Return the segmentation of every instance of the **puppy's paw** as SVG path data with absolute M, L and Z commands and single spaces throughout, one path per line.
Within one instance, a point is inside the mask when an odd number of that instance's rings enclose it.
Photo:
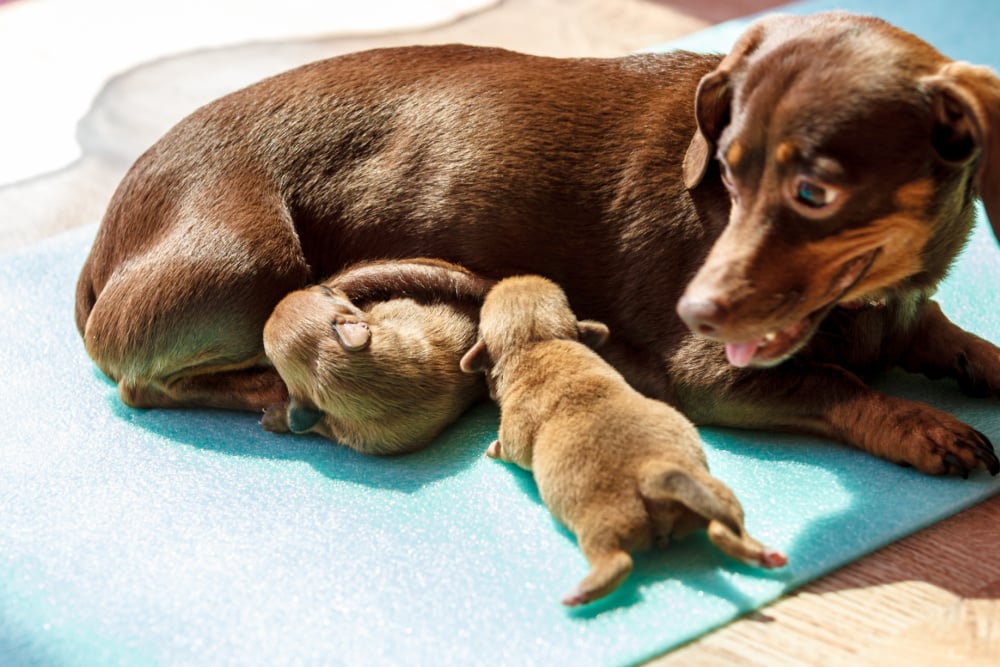
M 577 607 L 589 603 L 592 599 L 590 595 L 580 589 L 580 587 L 576 587 L 564 595 L 561 600 L 563 605 L 571 607 Z
M 764 548 L 757 559 L 751 564 L 767 569 L 773 569 L 785 566 L 789 559 L 782 553 L 769 548 Z
M 488 447 L 486 451 L 486 456 L 495 459 L 502 459 L 501 445 L 499 439 L 492 441 Z
M 896 419 L 900 426 L 886 457 L 899 463 L 911 466 L 924 473 L 935 475 L 957 475 L 967 479 L 971 471 L 981 466 L 994 476 L 1000 473 L 1000 462 L 989 439 L 981 432 L 945 413 L 923 406 L 919 409 L 898 415 Z
M 275 404 L 267 407 L 263 412 L 260 424 L 264 430 L 275 433 L 286 433 L 290 432 L 288 423 L 287 404 Z

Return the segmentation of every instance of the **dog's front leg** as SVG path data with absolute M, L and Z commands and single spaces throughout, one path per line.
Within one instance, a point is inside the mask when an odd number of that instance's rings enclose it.
M 887 395 L 870 388 L 857 376 L 836 365 L 801 362 L 794 359 L 773 369 L 738 369 L 727 364 L 718 344 L 692 341 L 685 349 L 683 359 L 673 358 L 672 373 L 677 404 L 696 424 L 767 430 L 780 430 L 821 435 L 852 445 L 884 459 L 911 466 L 927 474 L 956 474 L 964 476 L 981 465 L 994 475 L 1000 472 L 1000 463 L 988 438 L 970 426 L 950 415 L 925 404 Z M 699 349 L 700 357 L 691 356 L 692 348 Z
M 906 370 L 933 378 L 949 377 L 957 380 L 962 391 L 971 396 L 1000 396 L 1000 348 L 986 340 L 963 330 L 948 319 L 935 301 L 928 301 L 924 306 L 910 342 L 899 361 L 899 365 Z

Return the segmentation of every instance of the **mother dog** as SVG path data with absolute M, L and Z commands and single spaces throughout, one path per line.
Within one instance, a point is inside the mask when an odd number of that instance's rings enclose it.
M 452 46 L 378 50 L 322 61 L 277 76 L 208 104 L 177 125 L 135 163 L 114 196 L 78 283 L 76 318 L 88 352 L 132 406 L 202 405 L 256 410 L 285 399 L 285 388 L 263 354 L 260 330 L 280 297 L 358 260 L 427 256 L 454 262 L 493 279 L 519 273 L 543 273 L 563 287 L 580 317 L 606 321 L 613 333 L 604 353 L 639 390 L 680 407 L 695 423 L 808 432 L 828 436 L 931 474 L 965 474 L 981 465 L 996 475 L 1000 465 L 986 437 L 942 411 L 874 391 L 860 378 L 893 365 L 934 377 L 949 376 L 976 394 L 1000 394 L 1000 351 L 949 322 L 930 297 L 970 234 L 978 195 L 995 223 L 1000 222 L 1000 80 L 988 70 L 947 59 L 924 42 L 877 19 L 837 13 L 804 17 L 771 17 L 752 24 L 727 57 L 680 52 L 609 59 L 547 59 L 492 49 Z

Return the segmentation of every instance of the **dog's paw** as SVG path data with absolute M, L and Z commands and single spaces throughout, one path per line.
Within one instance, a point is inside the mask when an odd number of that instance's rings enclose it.
M 290 432 L 287 416 L 287 404 L 274 404 L 264 409 L 260 424 L 264 430 L 274 433 L 286 433 Z
M 1000 352 L 991 346 L 987 351 L 993 354 L 977 355 L 962 351 L 956 355 L 957 379 L 961 391 L 971 397 L 983 398 L 1000 396 Z
M 957 475 L 967 479 L 971 471 L 981 466 L 994 475 L 1000 474 L 1000 462 L 989 439 L 979 431 L 951 416 L 928 407 L 897 416 L 902 430 L 891 449 L 887 458 L 932 475 Z

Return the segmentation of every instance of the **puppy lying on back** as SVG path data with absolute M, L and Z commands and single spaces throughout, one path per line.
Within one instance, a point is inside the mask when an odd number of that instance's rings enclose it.
M 709 472 L 696 428 L 673 407 L 645 397 L 630 387 L 619 373 L 584 344 L 601 345 L 609 332 L 600 322 L 577 321 L 561 288 L 539 276 L 520 276 L 501 281 L 489 292 L 480 315 L 479 340 L 461 359 L 461 370 L 472 373 L 486 370 L 491 393 L 501 406 L 500 438 L 489 446 L 486 454 L 532 470 L 543 500 L 554 516 L 574 533 L 592 570 L 562 601 L 568 606 L 580 605 L 607 595 L 627 577 L 633 567 L 630 553 L 707 526 L 709 539 L 722 551 L 743 562 L 768 568 L 785 565 L 785 556 L 760 544 L 744 532 L 742 508 L 733 493 Z
M 264 329 L 264 345 L 268 357 L 288 387 L 289 403 L 273 405 L 266 410 L 261 425 L 271 432 L 317 433 L 361 452 L 371 454 L 398 454 L 424 447 L 471 404 L 485 396 L 485 383 L 460 371 L 458 361 L 476 339 L 478 309 L 491 283 L 456 266 L 437 260 L 410 260 L 403 262 L 374 262 L 354 266 L 321 284 L 289 294 L 276 306 Z

